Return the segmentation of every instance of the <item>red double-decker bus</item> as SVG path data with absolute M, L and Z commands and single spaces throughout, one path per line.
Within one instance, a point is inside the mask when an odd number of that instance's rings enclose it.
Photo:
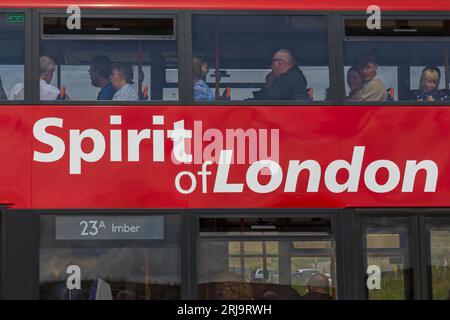
M 447 0 L 423 1 L 310 1 L 202 1 L 83 0 L 77 3 L 49 0 L 0 3 L 0 105 L 1 298 L 9 299 L 448 299 L 450 295 L 450 146 L 446 139 L 450 131 L 449 85 L 450 5 Z

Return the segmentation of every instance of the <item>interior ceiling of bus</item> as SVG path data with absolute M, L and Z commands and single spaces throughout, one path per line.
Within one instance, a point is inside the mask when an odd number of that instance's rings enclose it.
M 94 55 L 105 55 L 115 62 L 125 62 L 133 64 L 137 64 L 138 48 L 138 41 L 126 41 L 122 40 L 114 41 L 61 41 L 50 41 L 44 41 L 41 47 L 41 55 L 49 55 L 57 60 L 58 56 L 64 58 L 59 62 L 68 65 L 89 65 L 89 64 Z M 163 57 L 165 66 L 170 67 L 170 66 L 177 67 L 177 52 L 175 43 L 171 43 L 162 41 L 156 43 L 150 44 L 143 42 L 142 49 L 142 64 L 152 64 L 153 56 L 160 55 Z

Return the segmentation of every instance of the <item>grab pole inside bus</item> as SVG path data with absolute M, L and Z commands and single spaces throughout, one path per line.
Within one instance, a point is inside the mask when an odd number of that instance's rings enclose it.
M 220 75 L 221 77 L 220 70 L 220 65 L 219 67 L 220 60 L 219 53 L 220 55 L 219 40 L 219 33 L 220 19 L 217 15 L 216 19 L 216 23 L 215 42 L 215 98 L 218 99 L 220 98 Z
M 448 67 L 449 69 L 448 56 L 449 54 L 448 49 L 448 45 L 445 44 L 444 49 L 444 53 L 445 77 L 445 89 L 448 90 L 449 88 L 449 74 Z M 449 24 L 447 20 L 444 21 L 445 29 L 444 27 L 445 32 L 445 36 L 448 37 L 448 32 Z
M 143 79 L 141 76 L 142 72 L 143 74 L 142 65 L 142 43 L 140 39 L 138 42 L 138 43 L 137 64 L 138 62 L 138 90 L 139 96 L 142 96 L 143 94 L 142 87 Z
M 61 55 L 62 57 L 61 50 L 61 42 L 58 41 L 57 58 L 57 88 L 60 89 L 61 89 Z

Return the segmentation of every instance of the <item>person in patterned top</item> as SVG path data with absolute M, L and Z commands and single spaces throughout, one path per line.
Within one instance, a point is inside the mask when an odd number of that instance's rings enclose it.
M 111 82 L 114 89 L 117 90 L 112 99 L 114 101 L 137 101 L 139 98 L 137 93 L 133 86 L 133 73 L 131 65 L 127 63 L 116 63 L 112 65 Z
M 206 75 L 208 71 L 208 67 L 206 63 L 201 61 L 199 58 L 193 57 L 193 71 L 194 93 L 194 101 L 210 101 L 214 100 L 214 93 L 209 87 L 205 80 L 206 79 Z

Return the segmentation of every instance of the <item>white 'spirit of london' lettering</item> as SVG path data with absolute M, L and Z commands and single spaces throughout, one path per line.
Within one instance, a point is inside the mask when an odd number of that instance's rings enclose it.
M 352 160 L 349 162 L 345 160 L 336 160 L 330 163 L 325 170 L 325 187 L 333 193 L 352 192 L 357 192 L 359 189 L 365 146 L 356 146 L 353 151 Z M 247 171 L 246 184 L 251 190 L 257 193 L 269 193 L 279 188 L 283 179 L 283 172 L 280 165 L 269 160 L 261 160 L 251 164 Z M 377 193 L 388 193 L 398 186 L 400 179 L 400 169 L 394 162 L 387 160 L 378 160 L 369 164 L 364 173 L 364 184 L 371 191 Z M 296 192 L 300 171 L 309 170 L 309 177 L 306 192 L 318 192 L 321 179 L 321 165 L 313 160 L 306 160 L 304 165 L 298 160 L 291 160 L 286 175 L 286 181 L 284 187 L 284 192 Z M 425 160 L 418 163 L 414 160 L 407 160 L 406 163 L 401 192 L 412 192 L 414 188 L 415 178 L 419 170 L 424 170 L 426 174 L 424 192 L 435 192 L 438 178 L 438 168 L 436 163 L 430 160 Z M 224 150 L 221 154 L 221 160 L 218 166 L 214 189 L 214 193 L 230 193 L 243 192 L 244 183 L 228 183 L 230 167 L 231 150 Z M 265 185 L 261 185 L 257 180 L 258 173 L 263 167 L 270 168 L 271 174 L 270 181 Z M 383 184 L 379 184 L 376 179 L 376 173 L 383 168 L 388 169 L 388 180 Z M 336 176 L 340 170 L 348 171 L 348 177 L 346 182 L 339 183 Z
M 132 129 L 126 130 L 124 136 L 121 128 L 122 122 L 122 115 L 111 115 L 109 137 L 98 130 L 94 129 L 79 130 L 75 129 L 69 129 L 69 174 L 82 174 L 82 162 L 95 162 L 103 158 L 109 144 L 109 161 L 114 162 L 128 161 L 133 162 L 139 162 L 142 145 L 151 140 L 153 145 L 152 162 L 165 162 L 165 146 L 166 138 L 173 142 L 171 157 L 172 162 L 176 164 L 188 163 L 201 164 L 206 161 L 218 162 L 220 153 L 224 145 L 229 146 L 231 150 L 236 150 L 233 154 L 237 159 L 231 158 L 231 163 L 245 164 L 254 162 L 263 159 L 278 161 L 279 157 L 279 129 L 246 129 L 226 129 L 226 136 L 222 135 L 220 130 L 211 128 L 203 131 L 201 121 L 194 121 L 194 130 L 185 129 L 184 119 L 173 123 L 173 129 L 164 130 L 164 116 L 160 115 L 153 116 L 152 129 L 147 128 L 140 130 Z M 41 162 L 54 162 L 60 160 L 66 153 L 66 142 L 55 134 L 48 133 L 47 129 L 57 130 L 55 128 L 63 129 L 63 119 L 59 118 L 49 117 L 38 120 L 33 127 L 34 138 L 53 149 L 49 152 L 34 151 L 34 161 Z M 82 147 L 83 141 L 92 141 L 93 149 L 89 152 L 84 152 Z M 122 134 L 127 140 L 126 160 L 122 158 L 123 147 Z
M 173 146 L 171 159 L 174 164 L 186 163 L 190 164 L 203 159 L 201 172 L 180 171 L 175 178 L 175 189 L 182 194 L 189 194 L 196 191 L 200 184 L 202 193 L 243 193 L 245 186 L 253 192 L 263 194 L 282 189 L 286 194 L 305 189 L 303 181 L 298 178 L 302 172 L 307 172 L 309 176 L 306 185 L 306 192 L 311 193 L 319 192 L 321 187 L 333 193 L 358 192 L 361 184 L 374 193 L 388 193 L 401 186 L 401 192 L 414 192 L 416 175 L 421 171 L 425 172 L 425 181 L 422 192 L 435 192 L 438 178 L 438 166 L 434 161 L 427 159 L 421 160 L 407 160 L 402 166 L 391 160 L 381 159 L 368 163 L 364 163 L 365 146 L 355 146 L 350 160 L 340 159 L 334 160 L 325 167 L 316 160 L 309 159 L 301 160 L 295 159 L 289 160 L 286 171 L 279 162 L 279 147 L 274 145 L 279 143 L 279 129 L 271 129 L 271 156 L 255 156 L 255 151 L 263 145 L 267 148 L 269 137 L 268 130 L 259 129 L 259 135 L 256 131 L 237 129 L 226 129 L 226 137 L 210 130 L 208 135 L 200 135 L 196 130 L 202 130 L 201 122 L 194 121 L 194 132 L 185 128 L 184 120 L 174 122 L 171 130 L 164 130 L 164 116 L 155 115 L 152 122 L 154 128 L 141 130 L 127 129 L 127 162 L 140 162 L 141 142 L 152 139 L 152 162 L 165 162 L 165 138 L 172 140 Z M 104 157 L 109 144 L 109 161 L 122 163 L 123 146 L 122 135 L 122 117 L 118 115 L 111 115 L 109 137 L 96 129 L 69 129 L 69 173 L 79 175 L 82 171 L 82 164 L 98 162 Z M 66 152 L 66 142 L 56 134 L 47 132 L 48 127 L 61 136 L 64 122 L 61 118 L 49 117 L 38 120 L 33 127 L 34 138 L 51 148 L 49 152 L 33 151 L 33 161 L 49 163 L 61 160 Z M 231 182 L 229 176 L 232 171 L 236 150 L 240 155 L 236 157 L 238 163 L 248 159 L 248 167 L 244 179 Z M 387 172 L 387 180 L 381 183 L 375 178 L 380 170 Z M 92 141 L 92 149 L 88 152 L 82 149 L 82 143 L 87 140 Z M 346 181 L 338 181 L 338 172 L 347 171 Z M 205 158 L 204 148 L 214 149 L 214 156 L 210 153 L 209 158 Z M 260 183 L 258 178 L 261 174 L 269 176 L 265 184 Z M 215 175 L 207 168 L 213 164 L 217 163 L 217 171 Z M 203 148 L 203 143 L 212 137 L 213 132 L 215 137 L 213 142 Z M 247 140 L 249 144 L 247 157 L 244 147 Z M 223 139 L 219 145 L 215 139 L 219 138 Z M 223 145 L 233 147 L 223 150 Z M 237 136 L 238 146 L 233 145 Z

